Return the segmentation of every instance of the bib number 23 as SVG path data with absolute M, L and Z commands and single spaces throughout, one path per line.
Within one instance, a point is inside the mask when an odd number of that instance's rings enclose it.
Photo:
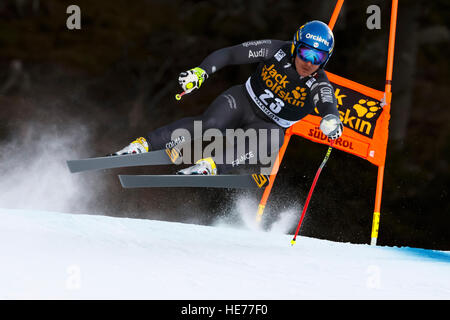
M 278 98 L 274 98 L 274 94 L 269 90 L 265 88 L 265 93 L 264 93 L 259 96 L 259 100 L 266 106 L 268 106 L 271 111 L 275 113 L 279 113 L 284 106 L 284 102 L 280 99 Z

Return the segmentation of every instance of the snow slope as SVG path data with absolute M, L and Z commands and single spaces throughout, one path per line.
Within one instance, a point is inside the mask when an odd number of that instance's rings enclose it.
M 0 209 L 0 299 L 234 299 L 450 299 L 450 252 L 437 251 L 409 248 L 375 247 L 345 243 L 339 243 L 303 237 L 299 237 L 295 246 L 290 245 L 291 236 L 280 233 L 157 221 L 28 210 Z

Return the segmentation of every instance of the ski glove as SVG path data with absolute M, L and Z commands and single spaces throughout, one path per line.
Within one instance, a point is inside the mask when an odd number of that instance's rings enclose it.
M 198 89 L 208 77 L 208 74 L 202 69 L 198 67 L 197 67 L 184 72 L 180 73 L 178 80 L 182 88 L 185 93 L 189 93 L 193 91 L 194 89 Z
M 324 116 L 321 121 L 320 124 L 320 128 L 323 133 L 330 139 L 334 140 L 338 138 L 342 135 L 343 130 L 343 126 L 338 116 L 331 114 L 327 114 L 329 115 Z

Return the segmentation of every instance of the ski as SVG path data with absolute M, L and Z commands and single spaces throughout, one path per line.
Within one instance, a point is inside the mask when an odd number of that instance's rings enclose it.
M 269 184 L 269 176 L 260 174 L 253 174 L 251 175 L 217 175 L 213 176 L 207 175 L 118 175 L 123 188 L 140 188 L 163 187 L 198 187 L 221 188 L 254 189 L 263 188 Z
M 138 166 L 156 165 L 179 164 L 181 161 L 181 155 L 177 149 L 174 148 L 170 149 L 165 149 L 147 152 L 145 153 L 124 155 L 110 156 L 73 160 L 69 160 L 66 162 L 71 173 L 74 173 L 92 170 L 97 170 L 117 168 L 125 167 Z

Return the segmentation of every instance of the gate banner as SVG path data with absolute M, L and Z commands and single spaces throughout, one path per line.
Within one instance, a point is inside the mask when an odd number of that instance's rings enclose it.
M 387 141 L 388 139 L 389 108 L 383 108 L 386 104 L 386 100 L 384 92 L 376 90 L 328 72 L 327 75 L 334 88 L 340 117 L 344 127 L 343 134 L 340 138 L 335 141 L 334 148 L 341 150 L 360 157 L 378 166 L 384 165 L 385 161 Z M 295 124 L 290 129 L 292 134 L 297 134 L 316 143 L 329 144 L 329 140 L 322 132 L 319 128 L 321 118 L 316 109 L 314 112 Z

